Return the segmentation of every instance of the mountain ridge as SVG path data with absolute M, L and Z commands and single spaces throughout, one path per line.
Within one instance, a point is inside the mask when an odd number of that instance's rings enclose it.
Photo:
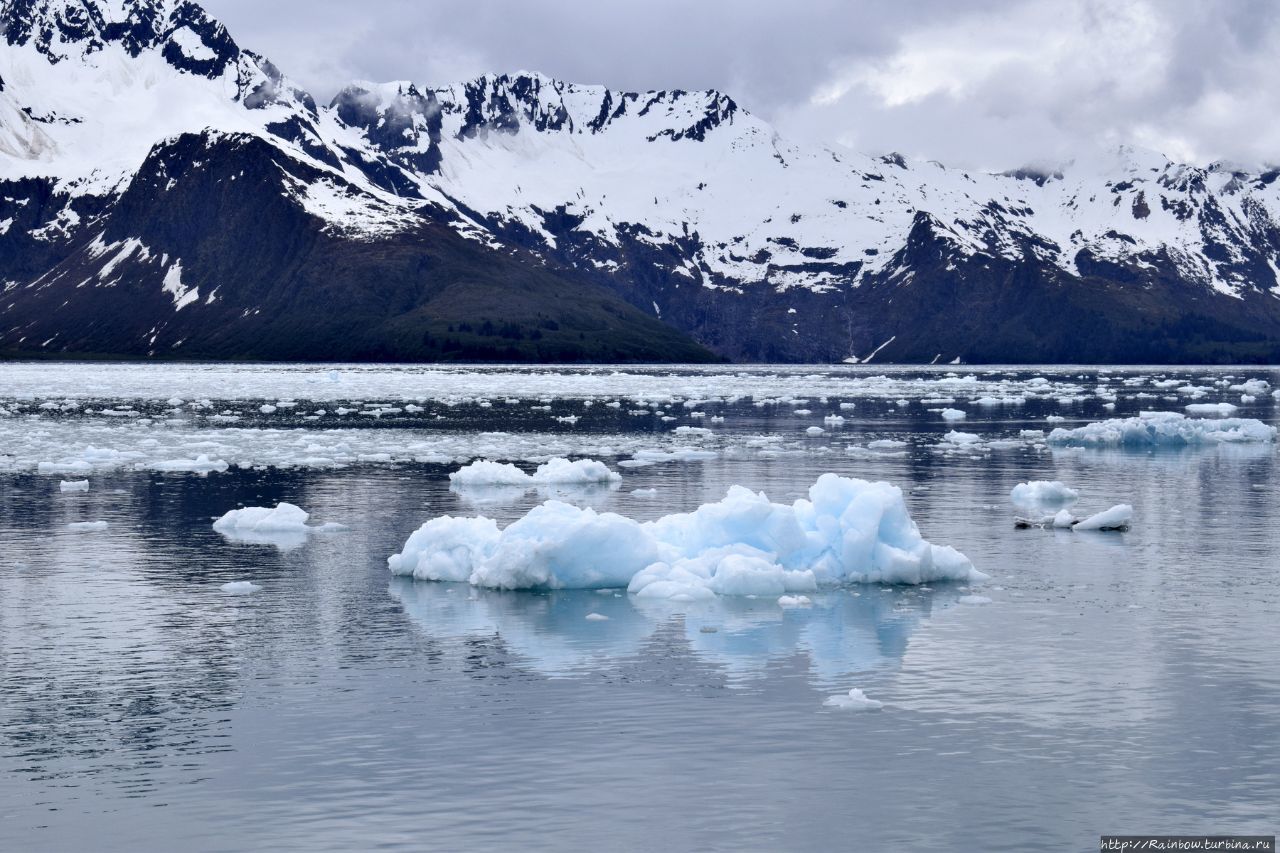
M 500 268 L 577 293 L 602 293 L 647 316 L 645 328 L 686 334 L 730 359 L 798 361 L 1280 360 L 1280 187 L 1275 169 L 1251 174 L 1225 163 L 1196 168 L 1127 146 L 1096 162 L 991 174 L 794 143 L 722 92 L 667 90 L 639 93 L 564 82 L 537 73 L 489 74 L 451 85 L 352 83 L 321 106 L 265 59 L 238 46 L 224 28 L 190 0 L 5 0 L 0 17 L 8 48 L 0 61 L 0 350 L 23 356 L 64 350 L 44 294 L 54 287 L 69 304 L 133 275 L 143 291 L 169 293 L 176 276 L 232 298 L 235 266 L 186 255 L 181 269 L 130 254 L 106 271 L 85 247 L 134 240 L 147 219 L 130 197 L 146 163 L 172 162 L 145 197 L 160 218 L 170 191 L 185 199 L 184 228 L 215 230 L 241 216 L 227 204 L 250 205 L 261 228 L 293 235 L 296 209 L 308 223 L 293 250 L 366 256 L 370 245 L 413 245 L 416 234 L 453 232 L 447 252 L 485 251 Z M 191 149 L 193 134 L 211 155 L 238 157 L 222 144 L 229 135 L 261 141 L 241 172 L 271 171 L 253 198 L 208 187 L 206 199 L 181 190 L 200 183 L 205 159 Z M 248 267 L 255 243 L 186 233 L 173 243 L 217 243 Z M 214 311 L 203 302 L 172 300 L 172 318 L 148 302 L 154 326 L 172 327 L 179 315 Z M 508 290 L 496 289 L 485 308 L 499 325 Z M 77 265 L 87 274 L 74 282 L 56 268 Z M 419 347 L 405 357 L 440 357 Z M 164 161 L 176 144 L 185 155 Z

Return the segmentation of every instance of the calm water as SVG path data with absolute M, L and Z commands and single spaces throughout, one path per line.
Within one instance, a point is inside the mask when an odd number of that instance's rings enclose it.
M 103 381 L 72 366 L 0 367 L 0 560 L 0 850 L 494 849 L 505 850 L 1093 850 L 1101 833 L 1275 833 L 1280 823 L 1280 492 L 1273 443 L 1157 452 L 1049 449 L 1019 432 L 1241 397 L 1227 386 L 1255 376 L 1280 386 L 1278 373 L 1254 370 L 960 371 L 1014 389 L 1046 376 L 1051 390 L 1019 403 L 981 407 L 939 371 L 653 371 L 610 380 L 606 372 L 523 375 L 446 371 L 412 394 L 424 411 L 328 422 L 336 398 L 397 407 L 397 379 L 344 371 L 344 393 L 308 393 L 290 368 L 251 368 L 214 390 L 150 367 Z M 513 520 L 547 495 L 463 495 L 449 491 L 450 461 L 317 462 L 315 446 L 341 431 L 352 456 L 421 439 L 462 458 L 466 449 L 584 448 L 613 466 L 647 447 L 669 448 L 678 425 L 711 427 L 713 458 L 623 468 L 623 487 L 559 496 L 641 519 L 698 506 L 738 483 L 790 502 L 826 471 L 899 484 L 926 539 L 961 549 L 992 579 L 981 585 L 826 590 L 807 609 L 783 610 L 773 600 L 728 598 L 693 608 L 635 600 L 620 592 L 503 593 L 390 578 L 385 561 L 424 520 L 449 512 Z M 1061 479 L 1082 492 L 1081 512 L 1131 502 L 1136 524 L 1123 535 L 1013 529 L 1009 489 L 1024 479 Z M 284 499 L 351 529 L 290 548 L 231 543 L 213 531 L 210 519 L 240 505 L 271 505 Z M 267 465 L 287 442 L 252 430 L 305 438 L 290 468 L 237 468 L 205 475 L 151 471 L 149 447 L 216 448 Z M 65 493 L 35 466 L 90 444 L 143 459 L 94 469 L 89 493 Z M 881 712 L 848 713 L 822 703 L 854 686 L 886 704 Z M 639 388 L 698 387 L 635 415 Z M 951 428 L 982 435 L 984 443 L 963 453 L 938 447 Z M 1267 392 L 1238 413 L 1276 424 L 1277 401 Z M 180 413 L 169 397 L 212 396 L 205 414 Z M 219 585 L 241 579 L 263 586 L 252 596 L 226 596 Z M 812 438 L 803 431 L 836 411 L 847 420 Z M 967 420 L 948 424 L 933 410 L 948 404 L 968 411 Z M 70 522 L 107 520 L 107 532 L 70 533 Z M 262 414 L 258 407 L 284 396 L 307 403 Z M 233 436 L 207 416 L 242 417 Z M 907 445 L 878 453 L 865 445 L 888 437 Z M 621 407 L 605 406 L 613 380 Z

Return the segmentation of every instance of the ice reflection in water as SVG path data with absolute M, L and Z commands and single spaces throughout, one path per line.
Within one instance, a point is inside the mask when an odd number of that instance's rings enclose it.
M 773 599 L 728 597 L 691 605 L 633 597 L 616 590 L 531 593 L 478 589 L 459 584 L 417 582 L 406 578 L 392 578 L 390 591 L 417 627 L 445 647 L 464 638 L 489 638 L 530 669 L 548 676 L 569 676 L 617 669 L 661 635 L 666 643 L 677 637 L 695 657 L 724 674 L 733 683 L 763 677 L 777 660 L 802 657 L 815 684 L 836 686 L 860 672 L 896 668 L 905 653 L 914 628 L 937 608 L 948 606 L 961 594 L 953 585 L 940 585 L 944 591 L 882 588 L 841 589 L 812 596 L 812 607 L 784 609 Z

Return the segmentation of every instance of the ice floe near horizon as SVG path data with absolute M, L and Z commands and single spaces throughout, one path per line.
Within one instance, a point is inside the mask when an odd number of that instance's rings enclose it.
M 1055 428 L 1046 439 L 1050 445 L 1090 447 L 1172 447 L 1224 443 L 1274 442 L 1276 438 L 1277 429 L 1258 420 L 1247 418 L 1195 419 L 1173 412 L 1144 412 L 1136 417 L 1107 420 L 1072 429 Z
M 422 580 L 464 582 L 477 586 L 507 589 L 597 588 L 624 587 L 641 598 L 694 600 L 721 595 L 783 595 L 808 592 L 840 583 L 918 584 L 938 580 L 979 580 L 984 578 L 961 553 L 950 547 L 933 545 L 922 539 L 897 487 L 825 474 L 809 490 L 809 497 L 787 505 L 773 503 L 764 495 L 735 485 L 723 500 L 644 523 L 619 515 L 548 500 L 502 530 L 490 518 L 440 516 L 422 525 L 388 561 L 392 573 Z

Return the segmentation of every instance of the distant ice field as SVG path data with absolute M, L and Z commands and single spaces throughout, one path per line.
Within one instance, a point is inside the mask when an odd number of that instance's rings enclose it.
M 215 474 L 231 467 L 326 468 L 407 463 L 460 464 L 479 459 L 537 464 L 555 457 L 609 457 L 631 467 L 732 456 L 905 454 L 904 447 L 930 446 L 940 453 L 1047 452 L 1050 447 L 1162 446 L 1273 443 L 1280 379 L 1267 370 L 1170 368 L 911 368 L 855 366 L 588 367 L 138 364 L 4 364 L 0 386 L 0 469 L 63 476 L 124 469 Z

